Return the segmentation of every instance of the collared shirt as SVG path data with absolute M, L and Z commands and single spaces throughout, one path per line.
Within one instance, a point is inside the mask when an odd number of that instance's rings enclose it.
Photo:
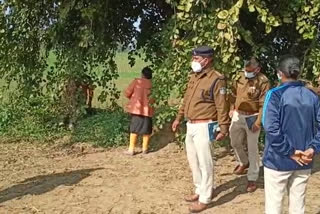
M 226 81 L 223 75 L 211 68 L 208 68 L 200 73 L 192 73 L 190 77 L 186 91 L 184 97 L 182 105 L 179 110 L 177 120 L 180 120 L 184 117 L 191 120 L 210 119 L 218 121 L 220 128 L 221 133 L 227 134 L 228 132 L 230 121 L 230 119 L 228 114 L 229 110 L 229 105 L 227 101 L 226 88 Z
M 230 102 L 233 109 L 250 113 L 254 114 L 258 113 L 258 117 L 256 123 L 259 127 L 261 123 L 262 111 L 265 94 L 269 90 L 270 86 L 269 82 L 266 76 L 259 72 L 255 77 L 250 79 L 246 78 L 243 72 L 242 72 L 239 79 L 233 83 L 232 88 L 232 92 Z

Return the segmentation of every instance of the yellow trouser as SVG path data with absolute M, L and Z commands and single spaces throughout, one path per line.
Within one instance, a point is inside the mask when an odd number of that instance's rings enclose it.
M 130 133 L 130 140 L 129 151 L 133 152 L 135 150 L 135 146 L 138 138 L 138 134 L 132 133 Z M 143 147 L 142 145 L 143 151 L 147 151 L 148 150 L 148 146 L 150 141 L 150 135 L 143 135 Z

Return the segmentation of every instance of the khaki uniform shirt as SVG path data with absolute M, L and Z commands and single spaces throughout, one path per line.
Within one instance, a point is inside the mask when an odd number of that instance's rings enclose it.
M 229 109 L 229 103 L 227 102 L 226 87 L 226 81 L 223 75 L 211 68 L 209 68 L 199 73 L 192 73 L 190 78 L 188 84 L 184 97 L 182 105 L 179 110 L 178 117 L 175 119 L 180 120 L 184 117 L 190 120 L 212 119 L 214 121 L 218 121 L 220 128 L 221 133 L 227 134 L 229 127 L 230 123 L 230 119 L 228 115 Z
M 320 96 L 320 89 L 319 87 L 315 87 L 312 83 L 312 82 L 307 80 L 301 79 L 299 80 L 302 81 L 304 83 L 305 87 L 311 90 L 319 96 Z
M 261 121 L 263 105 L 266 92 L 269 90 L 270 86 L 269 81 L 265 75 L 259 72 L 254 78 L 249 79 L 245 77 L 244 72 L 241 72 L 240 77 L 232 86 L 232 92 L 230 101 L 231 103 L 231 109 L 236 110 L 242 111 L 253 114 L 258 113 L 258 117 L 255 124 L 261 127 Z

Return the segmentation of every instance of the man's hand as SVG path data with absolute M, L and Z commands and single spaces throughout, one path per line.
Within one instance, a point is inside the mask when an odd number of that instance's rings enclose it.
M 293 154 L 290 158 L 297 162 L 300 166 L 307 165 L 308 165 L 309 162 L 310 164 L 309 159 L 310 158 L 303 159 L 302 156 L 306 156 L 306 153 L 300 150 L 296 150 L 294 154 L 294 156 Z
M 310 148 L 304 151 L 304 155 L 301 156 L 301 157 L 304 162 L 311 163 L 314 155 L 314 149 Z
M 251 130 L 251 131 L 255 133 L 256 132 L 260 130 L 260 126 L 259 126 L 255 124 L 253 124 Z
M 223 140 L 226 136 L 226 135 L 220 132 L 221 133 L 217 133 L 219 134 L 217 135 L 215 140 L 218 141 L 219 141 Z
M 234 110 L 231 110 L 229 113 L 229 117 L 232 118 L 233 116 Z
M 172 124 L 172 131 L 175 132 L 176 132 L 177 129 L 179 125 L 180 121 L 179 120 L 175 120 Z

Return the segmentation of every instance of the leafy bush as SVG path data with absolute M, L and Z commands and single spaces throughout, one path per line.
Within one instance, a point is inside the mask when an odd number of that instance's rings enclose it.
M 14 140 L 47 140 L 63 136 L 66 132 L 64 130 L 58 127 L 59 114 L 55 107 L 55 103 L 51 98 L 47 97 L 31 97 L 27 98 L 11 95 L 9 101 L 6 102 L 2 100 L 0 103 L 0 136 Z
M 47 142 L 62 138 L 65 136 L 71 136 L 71 143 L 82 142 L 86 142 L 105 147 L 111 147 L 123 145 L 128 141 L 128 137 L 129 117 L 121 110 L 109 111 L 99 110 L 93 115 L 83 115 L 79 117 L 73 131 L 69 131 L 58 125 L 63 120 L 59 105 L 54 99 L 47 97 L 34 97 L 24 98 L 20 96 L 11 95 L 9 99 L 12 102 L 0 100 L 0 138 L 4 139 L 7 141 L 34 141 Z
M 126 145 L 128 141 L 128 137 L 129 119 L 128 115 L 121 110 L 117 110 L 115 111 L 101 111 L 92 116 L 81 119 L 76 127 L 74 132 L 72 136 L 72 142 L 90 142 L 98 146 L 109 147 L 115 147 L 117 146 Z

